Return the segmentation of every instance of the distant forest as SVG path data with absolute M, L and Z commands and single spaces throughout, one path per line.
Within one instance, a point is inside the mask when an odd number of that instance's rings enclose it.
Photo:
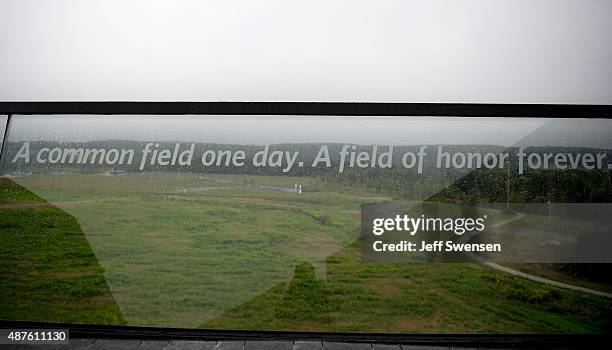
M 299 177 L 310 176 L 320 177 L 323 181 L 357 185 L 392 193 L 398 198 L 429 198 L 436 201 L 464 201 L 498 203 L 508 201 L 518 203 L 612 203 L 612 188 L 610 171 L 577 169 L 569 170 L 546 169 L 536 170 L 527 170 L 519 176 L 516 154 L 517 149 L 491 145 L 456 145 L 445 146 L 445 150 L 451 152 L 510 152 L 510 169 L 439 169 L 435 167 L 435 156 L 430 154 L 426 158 L 423 173 L 418 174 L 416 169 L 404 169 L 400 164 L 400 155 L 407 151 L 417 152 L 419 146 L 394 146 L 393 167 L 388 169 L 372 168 L 349 168 L 339 175 L 338 170 L 340 144 L 328 144 L 332 167 L 296 167 L 284 174 L 280 168 L 254 167 L 247 162 L 243 167 L 221 166 L 202 166 L 199 156 L 206 150 L 244 150 L 251 155 L 263 147 L 258 145 L 237 145 L 197 143 L 191 167 L 146 165 L 144 171 L 169 171 L 226 174 L 243 174 Z M 104 141 L 81 143 L 63 143 L 39 141 L 30 143 L 30 152 L 33 156 L 42 147 L 136 149 L 133 165 L 111 166 L 104 164 L 62 164 L 10 163 L 22 143 L 7 143 L 2 163 L 3 173 L 42 173 L 62 171 L 89 173 L 107 171 L 111 169 L 129 172 L 139 172 L 140 151 L 147 142 L 135 141 L 109 140 Z M 299 158 L 308 164 L 314 160 L 321 144 L 276 144 L 270 146 L 270 150 L 300 151 Z M 587 148 L 531 147 L 526 152 L 536 153 L 553 152 L 576 153 L 608 151 Z M 172 149 L 176 142 L 159 142 L 162 148 Z M 373 145 L 360 145 L 357 150 L 370 150 Z M 431 153 L 438 145 L 430 145 Z M 190 143 L 182 142 L 184 146 Z

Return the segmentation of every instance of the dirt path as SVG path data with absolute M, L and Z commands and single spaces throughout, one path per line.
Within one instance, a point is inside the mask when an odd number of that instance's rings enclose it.
M 61 201 L 26 201 L 14 203 L 6 204 L 0 204 L 0 209 L 28 208 L 34 208 L 46 206 L 54 206 L 61 207 L 73 205 L 89 204 L 93 204 L 98 202 L 111 201 L 122 201 L 135 200 L 131 197 L 119 197 L 117 198 L 104 198 L 85 200 Z
M 504 272 L 508 274 L 524 278 L 533 281 L 550 285 L 565 289 L 573 290 L 603 297 L 612 298 L 612 293 L 609 293 L 592 289 L 569 284 L 553 280 L 548 279 L 533 275 L 529 274 L 495 263 L 487 261 L 481 258 L 476 258 L 486 265 L 493 269 Z
M 495 270 L 500 271 L 515 276 L 521 277 L 533 281 L 565 289 L 572 290 L 609 298 L 612 298 L 612 293 L 605 292 L 561 282 L 522 272 L 487 260 L 487 259 L 473 255 L 478 261 Z M 491 227 L 496 228 L 501 227 L 509 223 L 525 217 L 525 214 L 519 213 L 513 217 L 490 226 Z M 466 242 L 476 235 L 472 235 L 461 240 Z
M 522 213 L 517 213 L 515 216 L 502 221 L 495 224 L 489 225 L 490 228 L 498 228 L 503 226 L 509 223 L 520 219 L 526 216 Z M 483 232 L 477 231 L 471 231 L 471 232 L 462 236 L 458 239 L 458 243 L 465 243 L 469 242 L 472 238 L 478 235 Z
M 495 228 L 497 228 L 505 225 L 509 223 L 520 219 L 526 216 L 522 213 L 517 213 L 517 215 L 513 217 L 502 221 L 492 225 L 490 225 L 490 227 Z
M 206 187 L 188 188 L 187 188 L 179 190 L 178 192 L 182 193 L 191 192 L 202 192 L 219 190 L 232 189 L 239 189 L 242 187 L 232 186 L 210 186 Z
M 21 202 L 6 204 L 0 204 L 0 209 L 5 209 L 24 208 L 32 208 L 45 206 L 50 205 L 50 203 L 42 201 L 25 201 Z

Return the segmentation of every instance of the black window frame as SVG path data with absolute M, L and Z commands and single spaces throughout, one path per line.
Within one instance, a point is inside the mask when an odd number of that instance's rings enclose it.
M 0 102 L 0 115 L 7 116 L 3 144 L 7 139 L 12 115 L 146 115 L 267 115 L 298 116 L 396 116 L 442 117 L 569 118 L 612 119 L 612 105 L 538 104 L 426 103 L 312 102 L 137 102 L 117 101 L 113 102 Z M 242 340 L 310 340 L 428 345 L 458 346 L 539 348 L 544 347 L 582 347 L 591 342 L 603 342 L 612 339 L 612 333 L 598 334 L 407 334 L 373 333 L 309 332 L 205 329 L 98 325 L 4 320 L 0 320 L 0 328 L 69 328 L 72 337 L 81 338 L 187 339 Z

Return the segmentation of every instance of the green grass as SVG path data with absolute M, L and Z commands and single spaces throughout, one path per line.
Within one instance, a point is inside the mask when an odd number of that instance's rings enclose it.
M 303 258 L 321 266 L 327 251 L 319 252 L 323 248 L 334 251 L 351 242 L 358 233 L 359 223 L 340 211 L 315 208 L 305 209 L 290 206 L 281 198 L 271 203 L 250 202 L 248 194 L 241 203 L 217 201 L 228 197 L 222 192 L 206 194 L 212 199 L 187 200 L 178 198 L 167 199 L 162 196 L 136 202 L 105 201 L 68 208 L 71 213 L 80 219 L 99 260 L 107 269 L 107 278 L 126 317 L 133 324 L 176 326 L 193 326 L 205 319 L 212 318 L 265 292 L 270 286 L 290 279 L 295 264 Z
M 11 181 L 7 179 L 0 179 L 0 205 L 5 204 L 10 204 L 18 202 L 41 201 L 40 197 L 37 196 L 23 187 L 18 185 Z
M 311 267 L 304 263 L 297 266 L 292 281 L 278 285 L 249 302 L 224 314 L 218 318 L 200 325 L 202 327 L 240 329 L 258 329 L 356 332 L 453 333 L 562 332 L 610 332 L 610 302 L 596 298 L 562 290 L 499 273 L 477 264 L 366 264 L 360 261 L 358 244 L 354 244 L 327 259 L 328 273 L 326 280 L 316 279 Z
M 0 202 L 7 207 L 1 208 L 0 234 L 3 240 L 0 249 L 0 319 L 90 323 L 105 323 L 120 324 L 124 323 L 119 309 L 115 303 L 104 278 L 104 270 L 98 263 L 83 233 L 74 217 L 53 206 L 49 205 L 32 193 L 6 179 L 0 179 Z M 9 207 L 22 202 L 37 203 L 36 207 Z
M 84 175 L 31 176 L 17 179 L 19 184 L 60 207 L 0 208 L 3 242 L 8 241 L 1 258 L 3 282 L 2 291 L 14 303 L 31 307 L 2 306 L 2 318 L 54 320 L 154 326 L 292 330 L 380 332 L 467 332 L 609 332 L 611 316 L 609 299 L 561 290 L 500 273 L 478 264 L 452 264 L 368 263 L 362 261 L 359 248 L 360 204 L 393 198 L 393 194 L 322 182 L 315 178 L 178 174 L 153 173 L 118 176 Z M 259 184 L 291 186 L 296 181 L 303 185 L 303 195 L 257 188 Z M 33 193 L 15 188 L 4 193 L 22 192 L 11 201 L 32 201 Z M 486 210 L 493 223 L 504 220 L 508 215 L 498 211 Z M 109 289 L 115 302 L 103 307 L 97 304 L 110 298 Z M 112 304 L 117 313 L 103 311 Z

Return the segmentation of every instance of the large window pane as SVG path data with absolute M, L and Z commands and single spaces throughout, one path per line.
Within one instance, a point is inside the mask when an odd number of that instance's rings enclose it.
M 3 115 L 0 115 L 0 148 L 3 142 L 5 130 L 6 128 L 7 116 Z
M 500 266 L 490 256 L 478 254 L 480 260 L 456 260 L 452 254 L 419 253 L 400 260 L 368 256 L 371 232 L 362 226 L 364 208 L 389 208 L 412 217 L 486 218 L 487 235 L 464 235 L 474 242 L 498 239 L 502 233 L 514 239 L 505 246 L 534 253 L 580 249 L 579 242 L 608 235 L 607 215 L 588 215 L 608 211 L 611 194 L 608 153 L 612 146 L 612 121 L 604 119 L 250 116 L 14 116 L 3 161 L 0 210 L 2 298 L 0 319 L 226 329 L 405 333 L 562 332 L 607 332 L 610 328 L 610 280 L 606 272 L 609 254 L 586 254 L 572 260 L 556 253 L 544 260 L 521 256 Z M 575 205 L 589 205 L 582 216 L 575 215 Z M 437 240 L 456 236 L 436 230 Z M 558 281 L 558 285 L 534 280 L 529 276 Z

